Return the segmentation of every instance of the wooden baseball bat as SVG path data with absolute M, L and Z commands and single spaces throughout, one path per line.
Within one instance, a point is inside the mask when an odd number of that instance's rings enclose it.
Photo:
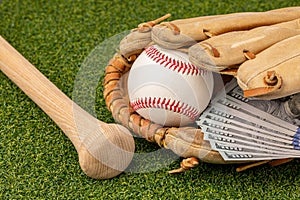
M 106 179 L 114 177 L 118 175 L 126 169 L 133 157 L 135 146 L 133 137 L 125 127 L 117 124 L 108 124 L 98 120 L 84 110 L 75 103 L 62 92 L 39 71 L 3 38 L 0 35 L 0 70 L 9 78 L 43 110 L 61 129 L 71 141 L 75 147 L 78 153 L 80 166 L 87 176 L 96 179 Z

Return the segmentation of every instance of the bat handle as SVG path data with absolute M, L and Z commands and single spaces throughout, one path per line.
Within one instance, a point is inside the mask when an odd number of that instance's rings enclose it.
M 120 125 L 114 124 L 108 124 L 98 120 L 81 108 L 63 93 L 38 70 L 15 49 L 0 35 L 0 70 L 9 78 L 27 95 L 56 123 L 72 142 L 78 152 L 80 165 L 83 171 L 89 176 L 96 179 L 105 179 L 114 177 L 124 171 L 131 161 L 135 147 L 133 138 L 129 131 Z

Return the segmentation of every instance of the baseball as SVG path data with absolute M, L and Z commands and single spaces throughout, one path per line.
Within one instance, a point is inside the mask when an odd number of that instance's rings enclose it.
M 147 48 L 142 52 L 134 63 L 129 73 L 128 80 L 128 93 L 131 107 L 141 116 L 154 122 L 166 126 L 185 126 L 192 123 L 196 120 L 209 104 L 212 94 L 214 85 L 212 72 L 200 69 L 189 62 L 188 55 L 185 53 L 175 50 L 165 49 L 157 45 L 154 45 Z

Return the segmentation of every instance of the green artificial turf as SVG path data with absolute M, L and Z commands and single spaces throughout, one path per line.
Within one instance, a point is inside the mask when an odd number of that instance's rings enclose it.
M 137 167 L 110 180 L 94 180 L 86 176 L 80 169 L 76 152 L 70 141 L 48 116 L 39 109 L 24 93 L 1 72 L 0 79 L 0 199 L 130 199 L 300 199 L 300 161 L 296 160 L 284 165 L 272 168 L 268 166 L 262 166 L 240 173 L 235 172 L 235 165 L 217 165 L 202 163 L 196 168 L 179 175 L 169 175 L 166 171 L 179 167 L 180 159 L 167 163 L 175 158 L 170 152 L 165 160 L 167 164 L 158 162 L 161 158 L 142 159 L 134 160 L 132 166 Z M 8 41 L 32 63 L 60 89 L 71 98 L 77 101 L 83 107 L 105 122 L 113 122 L 113 118 L 106 108 L 101 93 L 102 89 L 101 85 L 93 85 L 98 89 L 86 93 L 81 90 L 89 87 L 89 82 L 81 82 L 80 70 L 89 63 L 91 52 L 97 52 L 96 47 L 106 42 L 117 41 L 122 35 L 142 22 L 152 20 L 168 13 L 172 14 L 171 20 L 198 16 L 250 11 L 263 11 L 283 7 L 300 5 L 300 0 L 276 0 L 270 1 L 256 0 L 241 1 L 219 0 L 192 1 L 180 0 L 138 1 L 56 0 L 2 0 L 0 4 L 0 34 Z M 159 149 L 155 144 L 151 144 L 140 138 L 136 138 L 136 153 L 142 153 L 153 152 Z M 99 62 L 106 62 L 112 55 L 115 44 L 111 44 L 110 49 L 103 51 L 99 50 Z M 93 78 L 98 77 L 100 84 L 103 77 L 103 71 L 99 70 L 90 74 Z M 90 80 L 88 72 L 82 80 Z M 145 168 L 143 174 L 138 172 Z M 150 171 L 149 166 L 156 170 Z

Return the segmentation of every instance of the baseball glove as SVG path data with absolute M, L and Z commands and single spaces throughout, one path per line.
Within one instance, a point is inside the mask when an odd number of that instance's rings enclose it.
M 289 75 L 285 73 L 287 66 L 298 66 L 293 69 L 299 71 L 299 27 L 300 7 L 293 7 L 258 13 L 236 13 L 223 15 L 209 16 L 178 20 L 170 22 L 159 23 L 170 16 L 169 14 L 159 19 L 141 24 L 120 42 L 120 52 L 113 57 L 106 68 L 104 83 L 104 96 L 107 107 L 111 112 L 115 120 L 146 140 L 157 143 L 159 146 L 170 149 L 178 155 L 184 158 L 179 169 L 171 172 L 173 173 L 180 172 L 196 166 L 200 160 L 210 163 L 221 164 L 235 164 L 248 163 L 244 166 L 236 168 L 238 172 L 264 163 L 275 165 L 287 162 L 293 159 L 267 160 L 251 163 L 244 161 L 225 161 L 217 151 L 212 150 L 209 142 L 203 139 L 203 131 L 197 127 L 164 127 L 141 117 L 130 106 L 127 91 L 127 74 L 135 60 L 146 47 L 154 43 L 170 49 L 176 49 L 184 47 L 192 62 L 195 56 L 194 63 L 199 67 L 203 67 L 204 63 L 197 54 L 199 46 L 213 66 L 209 69 L 218 72 L 229 71 L 238 81 L 246 96 L 254 96 L 269 99 L 287 96 L 299 92 L 299 80 L 300 74 L 294 75 Z M 293 43 L 297 46 L 294 50 L 290 45 L 291 51 L 283 56 L 279 52 L 282 47 Z M 224 44 L 233 47 L 228 55 L 226 49 L 217 49 L 218 44 Z M 269 58 L 264 68 L 257 65 L 265 58 Z M 232 77 L 222 75 L 224 82 Z M 286 80 L 288 76 L 296 78 Z M 220 56 L 223 61 L 217 61 Z M 226 56 L 222 56 L 224 51 Z M 252 67 L 256 66 L 260 69 Z

